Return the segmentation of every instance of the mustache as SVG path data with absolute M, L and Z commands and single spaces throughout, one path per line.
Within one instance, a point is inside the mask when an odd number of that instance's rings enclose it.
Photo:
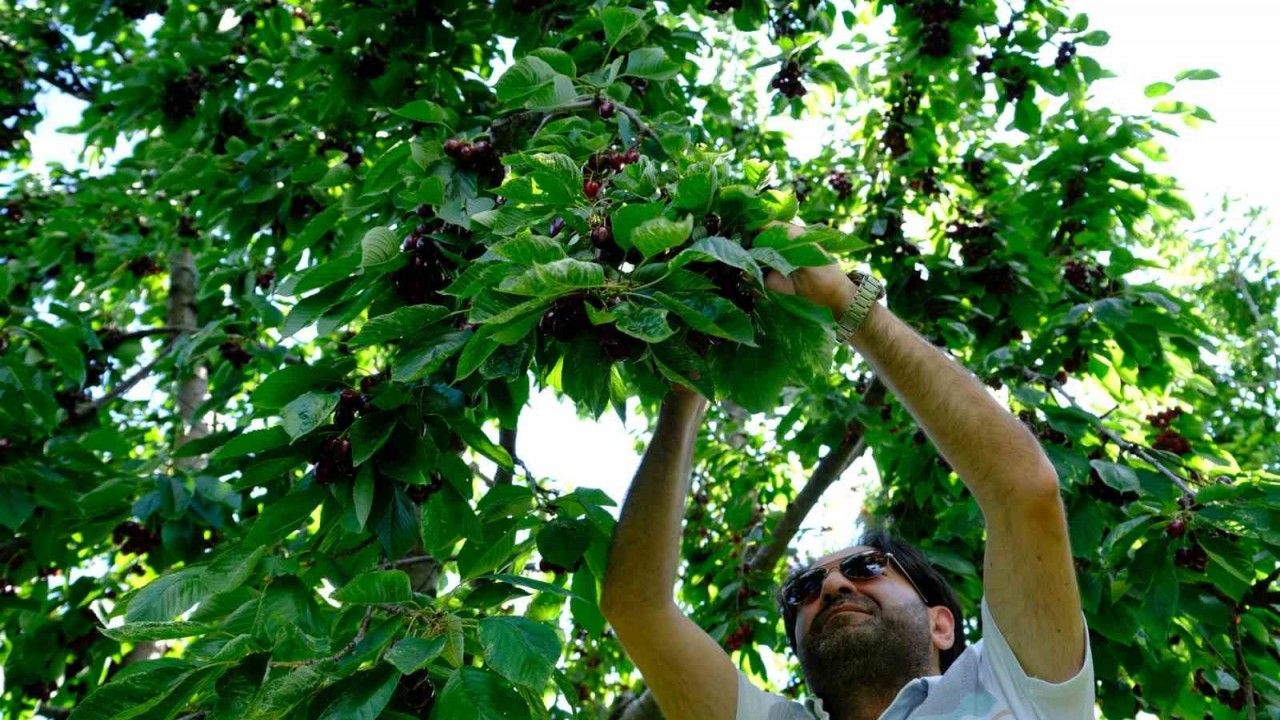
M 869 614 L 873 614 L 873 603 L 859 603 L 846 600 L 833 604 L 821 611 L 815 619 L 816 624 L 820 628 L 825 627 L 826 622 L 834 613 L 847 609 L 851 609 L 863 612 Z

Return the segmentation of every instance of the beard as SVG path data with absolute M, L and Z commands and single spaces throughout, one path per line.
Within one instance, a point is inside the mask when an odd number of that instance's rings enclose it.
M 829 702 L 853 696 L 887 695 L 891 698 L 909 681 L 930 674 L 932 640 L 928 610 L 921 605 L 878 608 L 869 603 L 854 605 L 870 614 L 845 613 L 828 615 L 819 627 L 811 629 L 800 644 L 798 655 L 809 692 Z

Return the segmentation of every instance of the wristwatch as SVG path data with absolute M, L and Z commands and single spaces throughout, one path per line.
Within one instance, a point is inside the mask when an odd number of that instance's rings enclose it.
M 854 296 L 837 320 L 838 330 L 837 334 L 840 342 L 847 342 L 862 324 L 868 315 L 873 304 L 885 296 L 885 291 L 882 283 L 869 274 L 854 271 L 847 274 L 849 278 L 857 286 Z

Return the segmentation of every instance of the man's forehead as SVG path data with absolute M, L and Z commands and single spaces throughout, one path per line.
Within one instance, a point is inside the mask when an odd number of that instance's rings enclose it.
M 874 549 L 869 546 L 861 545 L 854 545 L 827 555 L 816 561 L 813 566 L 824 565 L 861 550 Z

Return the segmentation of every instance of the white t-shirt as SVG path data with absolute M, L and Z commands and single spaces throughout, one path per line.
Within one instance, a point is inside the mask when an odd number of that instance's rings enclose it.
M 981 608 L 985 636 L 962 653 L 943 675 L 919 678 L 906 684 L 881 716 L 881 720 L 1080 720 L 1095 718 L 1095 683 L 1087 630 L 1085 634 L 1086 651 L 1083 667 L 1073 678 L 1061 683 L 1050 683 L 1026 675 L 992 617 L 984 597 Z M 739 688 L 736 720 L 830 720 L 819 698 L 809 698 L 802 704 L 768 693 L 754 685 L 739 671 Z

